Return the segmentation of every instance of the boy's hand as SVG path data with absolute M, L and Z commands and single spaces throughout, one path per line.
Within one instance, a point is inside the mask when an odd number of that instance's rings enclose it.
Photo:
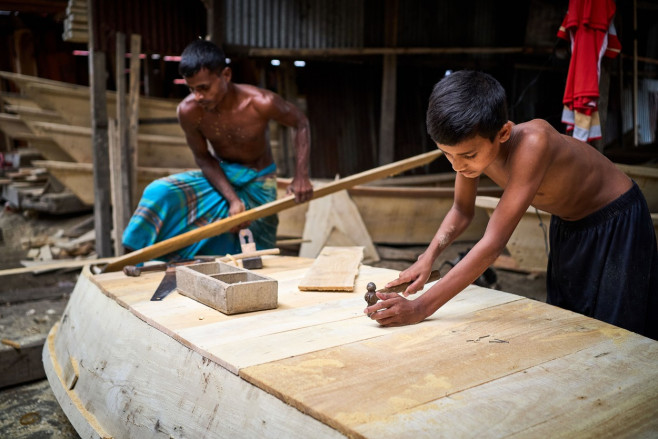
M 392 287 L 408 282 L 412 282 L 402 294 L 406 297 L 423 289 L 425 284 L 430 277 L 431 269 L 431 260 L 428 265 L 423 259 L 422 254 L 418 261 L 407 269 L 401 272 L 398 278 L 385 285 L 386 289 Z
M 418 323 L 425 319 L 426 316 L 420 300 L 409 300 L 396 293 L 385 293 L 377 292 L 377 296 L 380 300 L 376 304 L 366 308 L 364 311 L 371 319 L 376 320 L 381 326 L 398 326 Z

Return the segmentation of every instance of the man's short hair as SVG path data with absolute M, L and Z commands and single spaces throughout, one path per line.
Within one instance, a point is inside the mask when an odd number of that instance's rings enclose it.
M 215 44 L 206 40 L 198 39 L 189 44 L 184 50 L 181 55 L 181 60 L 179 66 L 179 73 L 185 78 L 193 76 L 202 69 L 205 68 L 214 73 L 219 74 L 226 66 L 226 57 L 222 49 Z
M 488 74 L 481 72 L 462 70 L 448 75 L 438 82 L 434 87 L 429 100 L 426 122 L 429 135 L 435 143 L 452 146 L 478 135 L 493 141 L 497 133 L 508 120 L 505 90 L 498 81 Z

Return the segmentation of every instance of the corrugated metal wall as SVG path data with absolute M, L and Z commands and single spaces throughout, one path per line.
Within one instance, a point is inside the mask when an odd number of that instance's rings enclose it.
M 114 53 L 116 32 L 122 32 L 127 35 L 140 34 L 142 38 L 142 51 L 149 53 L 156 53 L 166 55 L 179 55 L 188 43 L 196 38 L 205 36 L 207 15 L 206 9 L 201 0 L 189 0 L 185 1 L 173 0 L 94 0 L 96 11 L 94 18 L 96 32 L 95 37 L 95 45 L 97 49 L 107 53 Z
M 226 0 L 225 5 L 226 26 L 225 31 L 225 43 L 229 45 L 265 48 L 317 48 L 340 47 L 363 47 L 364 6 L 362 0 Z

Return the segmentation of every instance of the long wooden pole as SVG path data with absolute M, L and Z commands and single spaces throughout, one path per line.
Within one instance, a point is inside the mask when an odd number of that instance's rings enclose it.
M 221 234 L 240 224 L 271 215 L 296 205 L 293 194 L 285 197 L 218 221 L 144 248 L 116 258 L 105 267 L 104 271 L 109 272 L 121 270 L 126 265 L 141 263 L 185 247 L 201 240 Z M 397 174 L 429 163 L 441 155 L 441 151 L 437 150 L 385 165 L 344 178 L 315 189 L 312 199 L 316 199 L 358 185 Z

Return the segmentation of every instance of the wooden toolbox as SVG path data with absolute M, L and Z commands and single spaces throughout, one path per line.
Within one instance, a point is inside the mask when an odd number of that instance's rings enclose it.
M 274 279 L 255 274 L 250 271 L 220 262 L 210 262 L 176 267 L 176 278 L 177 288 L 180 293 L 207 305 L 225 314 L 235 314 L 276 308 L 278 301 L 278 283 Z

